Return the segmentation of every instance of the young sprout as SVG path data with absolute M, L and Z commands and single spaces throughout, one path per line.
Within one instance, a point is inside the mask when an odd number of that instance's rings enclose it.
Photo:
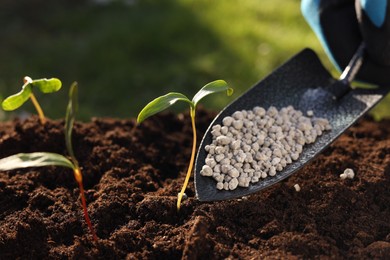
M 59 154 L 46 152 L 21 153 L 0 159 L 0 170 L 4 171 L 22 168 L 34 167 L 51 166 L 60 166 L 69 168 L 73 170 L 74 176 L 79 186 L 84 216 L 94 240 L 97 242 L 97 237 L 89 217 L 87 210 L 86 200 L 85 197 L 81 171 L 77 160 L 74 154 L 71 141 L 72 132 L 75 115 L 77 111 L 77 83 L 73 83 L 70 89 L 69 96 L 69 101 L 66 114 L 65 123 L 65 137 L 66 147 L 71 159 L 71 161 L 64 156 Z
M 46 79 L 47 78 L 41 79 L 33 80 L 29 77 L 27 75 L 24 79 L 24 84 L 21 91 L 17 93 L 6 98 L 2 103 L 2 108 L 7 111 L 11 111 L 17 109 L 22 105 L 30 98 L 33 104 L 36 109 L 40 119 L 41 124 L 45 124 L 46 120 L 42 109 L 34 95 L 32 91 L 33 88 L 38 88 L 41 92 L 46 93 L 50 93 L 58 91 L 61 88 L 62 84 L 60 80 L 56 78 Z
M 180 93 L 172 92 L 165 95 L 159 97 L 155 99 L 146 105 L 139 114 L 137 118 L 137 122 L 140 123 L 149 117 L 168 108 L 178 101 L 183 101 L 188 103 L 190 107 L 190 114 L 192 126 L 193 136 L 193 140 L 192 151 L 190 160 L 185 180 L 181 190 L 178 195 L 177 206 L 178 211 L 180 208 L 182 198 L 188 184 L 189 179 L 191 175 L 196 151 L 197 136 L 196 134 L 195 115 L 196 107 L 199 101 L 207 95 L 223 91 L 227 91 L 227 95 L 229 96 L 233 93 L 233 89 L 229 87 L 225 81 L 221 80 L 217 80 L 207 84 L 201 89 L 195 95 L 192 100 L 189 99 L 184 95 Z

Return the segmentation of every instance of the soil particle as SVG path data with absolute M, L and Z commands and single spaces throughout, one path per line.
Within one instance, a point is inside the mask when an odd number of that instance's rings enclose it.
M 86 123 L 76 122 L 73 136 L 73 143 L 76 155 L 82 167 L 89 213 L 99 239 L 97 245 L 93 242 L 83 217 L 78 188 L 70 169 L 55 167 L 33 168 L 0 173 L 0 259 L 44 259 L 83 258 L 114 259 L 118 258 L 137 259 L 246 259 L 261 258 L 276 259 L 325 258 L 386 259 L 390 254 L 390 120 L 376 122 L 367 117 L 356 124 L 312 162 L 286 180 L 264 191 L 240 199 L 202 204 L 193 197 L 195 193 L 192 178 L 186 193 L 189 197 L 183 204 L 179 213 L 176 208 L 176 196 L 183 183 L 191 150 L 192 132 L 188 115 L 166 113 L 151 118 L 137 126 L 134 119 L 127 120 L 95 118 Z M 23 121 L 18 119 L 0 123 L 0 158 L 21 152 L 33 152 L 42 151 L 66 154 L 63 132 L 64 120 L 49 120 L 44 126 L 40 125 L 36 116 Z M 201 109 L 197 113 L 198 136 L 202 136 L 215 114 Z M 352 168 L 355 173 L 354 179 L 341 180 L 339 176 L 345 168 Z M 298 182 L 302 190 L 297 193 L 293 187 Z

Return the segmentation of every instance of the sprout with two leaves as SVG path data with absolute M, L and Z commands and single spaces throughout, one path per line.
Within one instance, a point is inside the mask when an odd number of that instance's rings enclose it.
M 64 156 L 59 154 L 46 152 L 21 153 L 0 159 L 0 170 L 4 171 L 22 168 L 49 166 L 60 166 L 72 169 L 74 174 L 75 179 L 79 186 L 80 193 L 83 211 L 85 219 L 95 242 L 97 242 L 97 237 L 88 214 L 82 179 L 82 176 L 79 164 L 74 154 L 71 139 L 73 126 L 77 109 L 77 83 L 73 83 L 69 92 L 69 101 L 66 114 L 65 123 L 65 141 L 67 150 L 70 156 L 70 160 Z
M 38 88 L 41 92 L 46 93 L 50 93 L 58 91 L 61 88 L 62 84 L 60 80 L 56 78 L 46 79 L 47 78 L 41 79 L 33 80 L 29 77 L 27 75 L 24 79 L 24 84 L 21 91 L 17 93 L 6 98 L 2 103 L 2 108 L 7 111 L 11 111 L 15 110 L 21 106 L 30 98 L 39 116 L 41 124 L 45 124 L 46 120 L 42 109 L 37 100 L 32 92 L 33 88 Z
M 192 126 L 193 134 L 193 140 L 192 151 L 190 160 L 185 180 L 181 190 L 178 195 L 177 206 L 178 211 L 181 205 L 181 201 L 185 191 L 188 184 L 189 179 L 191 175 L 196 151 L 196 146 L 197 140 L 195 118 L 196 107 L 199 101 L 207 95 L 223 91 L 227 91 L 227 95 L 229 96 L 233 93 L 233 89 L 229 87 L 225 81 L 221 80 L 217 80 L 207 84 L 200 90 L 195 95 L 192 100 L 188 99 L 185 95 L 176 92 L 172 92 L 165 95 L 159 97 L 155 99 L 146 105 L 139 114 L 137 118 L 137 122 L 140 123 L 149 117 L 166 109 L 171 106 L 178 101 L 183 101 L 188 103 L 190 107 L 190 114 Z

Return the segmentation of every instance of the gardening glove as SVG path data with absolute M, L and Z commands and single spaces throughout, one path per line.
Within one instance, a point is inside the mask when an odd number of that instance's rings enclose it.
M 346 67 L 361 43 L 364 42 L 366 46 L 366 52 L 362 66 L 355 79 L 382 86 L 390 87 L 390 3 L 386 0 L 302 0 L 301 4 L 301 8 L 303 15 L 319 39 L 326 53 L 336 67 L 340 71 Z

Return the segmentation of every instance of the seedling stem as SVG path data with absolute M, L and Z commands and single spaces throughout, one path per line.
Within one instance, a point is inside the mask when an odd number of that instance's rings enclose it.
M 41 124 L 45 124 L 46 123 L 46 119 L 44 115 L 43 111 L 36 98 L 35 97 L 35 96 L 32 92 L 30 95 L 30 98 L 34 106 L 37 111 Z
M 177 208 L 179 211 L 180 207 L 182 198 L 185 191 L 188 185 L 189 180 L 191 175 L 194 163 L 195 155 L 196 151 L 197 137 L 196 131 L 195 116 L 195 107 L 194 109 L 191 105 L 190 112 L 190 114 L 192 126 L 193 136 L 193 143 L 191 156 L 187 172 L 185 180 L 181 190 L 178 196 L 177 204 Z
M 95 242 L 99 241 L 98 240 L 98 238 L 95 232 L 88 214 L 86 201 L 85 196 L 85 194 L 82 181 L 82 176 L 80 168 L 77 165 L 76 168 L 74 170 L 74 176 L 79 186 L 82 204 L 84 215 L 86 222 L 89 228 Z

